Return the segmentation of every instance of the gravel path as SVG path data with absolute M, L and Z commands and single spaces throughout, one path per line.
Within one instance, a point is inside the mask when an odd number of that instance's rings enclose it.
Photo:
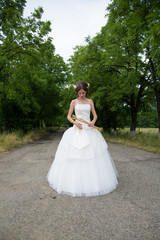
M 57 194 L 48 184 L 46 177 L 54 156 L 57 146 L 62 135 L 61 131 L 51 134 L 39 140 L 10 151 L 5 154 L 0 156 L 1 173 L 0 178 L 1 189 L 0 202 L 0 239 L 5 240 L 95 240 L 156 240 L 160 239 L 160 155 L 113 143 L 108 143 L 110 152 L 113 158 L 120 176 L 117 190 L 110 194 L 101 196 L 86 198 L 87 197 L 76 198 L 64 195 Z

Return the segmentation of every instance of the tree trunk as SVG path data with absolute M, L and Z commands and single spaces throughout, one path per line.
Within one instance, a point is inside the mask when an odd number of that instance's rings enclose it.
M 157 104 L 158 120 L 158 124 L 159 132 L 158 136 L 160 137 L 160 89 L 158 87 L 158 80 L 156 76 L 156 71 L 154 65 L 154 64 L 151 58 L 149 58 L 150 67 L 153 83 L 154 81 L 154 87 L 153 87 L 155 92 Z
M 114 134 L 116 137 L 117 133 L 117 113 L 115 112 L 113 112 L 113 124 Z
M 160 137 L 160 89 L 159 91 L 157 85 L 154 90 L 155 92 L 157 104 L 158 120 L 158 124 L 159 132 L 158 136 Z
M 135 136 L 136 126 L 137 117 L 137 113 L 138 113 L 141 102 L 142 95 L 144 90 L 144 86 L 141 85 L 139 89 L 138 95 L 136 101 L 136 105 L 135 102 L 135 97 L 134 93 L 132 94 L 131 95 L 131 123 L 130 132 L 130 136 Z
M 5 126 L 2 126 L 2 130 L 3 130 L 2 132 L 4 135 L 5 131 Z
M 136 127 L 137 113 L 135 109 L 135 108 L 130 110 L 132 111 L 131 115 L 131 123 L 130 132 L 130 136 L 135 136 Z

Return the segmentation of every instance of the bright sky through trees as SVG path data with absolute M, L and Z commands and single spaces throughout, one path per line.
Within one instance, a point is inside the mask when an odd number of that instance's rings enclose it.
M 42 6 L 44 11 L 42 20 L 50 20 L 52 24 L 52 32 L 50 36 L 54 37 L 53 42 L 56 48 L 56 53 L 60 54 L 64 58 L 65 62 L 73 53 L 73 48 L 77 45 L 81 45 L 85 44 L 85 39 L 88 35 L 92 37 L 96 35 L 96 33 L 100 31 L 102 26 L 106 25 L 107 19 L 105 16 L 106 12 L 106 7 L 112 2 L 109 0 L 59 0 L 61 1 L 55 0 L 27 0 L 27 1 L 24 13 L 25 17 L 29 15 L 33 10 L 39 6 Z

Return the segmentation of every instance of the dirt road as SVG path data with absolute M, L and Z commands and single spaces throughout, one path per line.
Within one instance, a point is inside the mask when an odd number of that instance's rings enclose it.
M 120 176 L 117 190 L 110 194 L 101 196 L 87 198 L 83 197 L 79 198 L 74 198 L 69 196 L 57 194 L 48 184 L 46 177 L 54 156 L 57 146 L 62 135 L 62 131 L 48 135 L 44 138 L 8 152 L 0 157 L 0 186 L 1 190 L 0 201 L 0 239 L 5 240 L 101 240 L 156 240 L 160 239 L 160 155 L 113 143 L 108 143 L 110 152 L 113 158 Z

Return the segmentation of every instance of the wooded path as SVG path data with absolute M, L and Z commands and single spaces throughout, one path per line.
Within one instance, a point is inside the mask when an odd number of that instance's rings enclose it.
M 60 195 L 53 190 L 47 183 L 46 176 L 53 160 L 57 146 L 61 138 L 63 131 L 58 131 L 47 136 L 41 139 L 12 150 L 0 156 L 0 193 L 0 240 L 7 240 L 85 240 L 156 240 L 160 239 L 160 155 L 114 143 L 108 143 L 110 152 L 113 158 L 119 173 L 119 184 L 117 189 L 113 193 L 106 195 L 94 197 L 84 197 L 76 198 L 65 195 Z

